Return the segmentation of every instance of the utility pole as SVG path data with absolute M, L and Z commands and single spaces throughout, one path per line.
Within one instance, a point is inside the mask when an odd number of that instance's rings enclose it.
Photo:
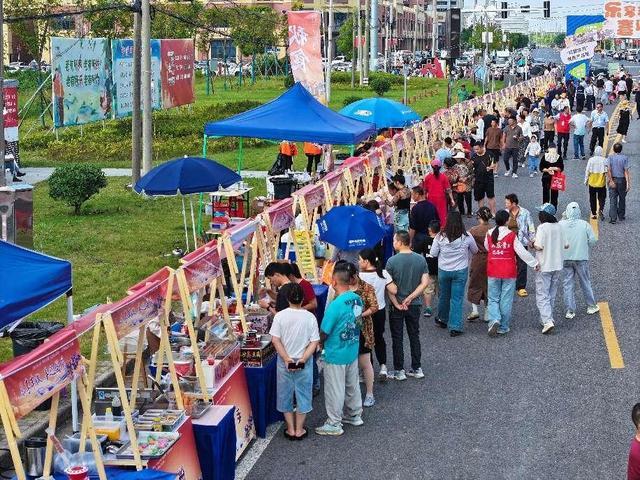
M 3 0 L 0 0 L 0 87 L 2 90 L 0 97 L 0 158 L 2 158 L 2 173 L 0 176 L 0 186 L 6 186 L 6 181 L 4 165 L 5 149 L 4 116 L 4 24 Z
M 413 38 L 412 51 L 415 52 L 417 51 L 418 29 L 418 14 L 419 10 L 418 9 L 418 5 L 414 5 L 414 32 Z
M 360 84 L 363 85 L 364 81 L 363 77 L 366 77 L 368 80 L 370 65 L 370 45 L 371 39 L 370 32 L 370 28 L 367 28 L 367 24 L 370 20 L 370 0 L 365 0 L 364 23 L 362 26 L 364 30 L 364 39 L 363 52 L 362 65 L 363 73 Z
M 357 66 L 357 55 L 358 57 L 360 52 L 359 43 L 359 37 L 357 34 L 357 20 L 355 16 L 358 12 L 355 9 L 352 18 L 352 50 L 351 73 L 351 88 L 353 89 L 355 86 L 355 73 Z M 355 43 L 358 42 L 358 44 Z
M 369 71 L 377 71 L 378 41 L 378 0 L 368 0 L 370 3 L 370 10 L 371 8 L 370 17 L 369 34 L 370 48 Z
M 149 172 L 152 167 L 152 105 L 151 82 L 150 34 L 150 25 L 151 21 L 150 14 L 150 0 L 142 0 L 141 25 L 141 31 L 142 83 L 141 88 L 143 108 L 142 121 L 142 152 L 143 174 Z
M 432 58 L 435 59 L 436 55 L 437 46 L 438 30 L 438 25 L 437 4 L 437 0 L 433 0 L 432 3 L 432 46 L 431 50 Z
M 357 68 L 359 75 L 359 85 L 363 85 L 363 74 L 364 76 L 363 67 L 363 56 L 362 27 L 362 9 L 360 4 L 360 0 L 358 0 L 357 13 L 357 49 L 358 57 Z
M 142 154 L 141 131 L 142 130 L 140 105 L 141 95 L 141 13 L 140 9 L 141 5 L 139 0 L 134 3 L 134 9 L 133 13 L 134 19 L 134 38 L 133 63 L 132 122 L 132 182 L 134 186 L 140 178 L 141 174 L 141 160 Z
M 333 32 L 334 28 L 333 0 L 329 0 L 328 23 L 328 52 L 327 59 L 328 61 L 326 79 L 326 100 L 328 106 L 331 96 L 331 75 L 334 44 Z

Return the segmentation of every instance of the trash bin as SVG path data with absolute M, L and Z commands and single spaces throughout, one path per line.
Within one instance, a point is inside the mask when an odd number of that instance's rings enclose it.
M 21 322 L 10 334 L 14 357 L 30 352 L 43 343 L 45 339 L 49 337 L 65 326 L 61 323 L 55 322 Z M 45 411 L 51 409 L 51 399 L 48 399 L 36 408 L 36 410 Z
M 43 343 L 45 339 L 64 327 L 63 323 L 51 322 L 21 322 L 10 334 L 14 357 L 30 352 Z
M 283 199 L 289 198 L 294 190 L 294 186 L 296 182 L 292 177 L 274 177 L 269 180 L 273 183 L 274 189 L 274 199 L 278 200 Z

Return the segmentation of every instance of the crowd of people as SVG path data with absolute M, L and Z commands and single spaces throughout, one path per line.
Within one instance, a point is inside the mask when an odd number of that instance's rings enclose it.
M 505 337 L 513 329 L 512 310 L 515 297 L 527 297 L 529 269 L 534 270 L 535 298 L 542 334 L 549 334 L 556 327 L 555 305 L 560 284 L 563 290 L 564 318 L 571 320 L 579 314 L 574 285 L 579 284 L 589 316 L 599 312 L 589 273 L 590 250 L 597 241 L 591 224 L 583 219 L 579 204 L 571 200 L 561 214 L 558 210 L 559 194 L 565 190 L 569 138 L 573 134 L 574 160 L 584 164 L 591 218 L 603 220 L 608 186 L 610 223 L 626 219 L 625 196 L 630 187 L 629 161 L 623 152 L 623 141 L 614 143 L 612 155 L 604 157 L 604 132 L 610 122 L 598 95 L 597 83 L 587 80 L 565 85 L 553 85 L 544 97 L 520 95 L 512 107 L 492 112 L 476 111 L 468 130 L 433 143 L 434 154 L 425 177 L 416 179 L 414 172 L 397 171 L 375 198 L 363 198 L 363 205 L 394 226 L 393 255 L 386 257 L 382 244 L 358 251 L 343 251 L 335 257 L 327 306 L 321 319 L 314 316 L 317 305 L 311 286 L 302 278 L 294 263 L 274 262 L 264 270 L 273 290 L 266 292 L 263 306 L 275 314 L 271 332 L 278 355 L 278 409 L 285 413 L 287 438 L 294 440 L 306 437 L 305 419 L 323 377 L 327 422 L 314 430 L 321 435 L 342 435 L 344 424 L 361 426 L 363 408 L 374 407 L 375 358 L 379 380 L 421 379 L 425 376 L 421 362 L 420 328 L 424 318 L 430 318 L 453 338 L 464 334 L 466 323 L 484 320 L 489 337 Z M 504 163 L 503 175 L 517 178 L 518 167 L 526 167 L 530 177 L 541 177 L 541 200 L 535 216 L 521 204 L 517 193 L 509 193 L 497 204 L 494 185 Z M 385 330 L 388 322 L 391 340 L 392 365 L 388 363 Z M 405 365 L 404 331 L 409 339 L 410 365 Z M 591 136 L 588 162 L 583 144 L 590 128 Z M 465 299 L 471 304 L 471 312 L 464 318 Z M 478 221 L 470 228 L 465 227 L 464 218 Z M 363 400 L 359 383 L 366 387 Z

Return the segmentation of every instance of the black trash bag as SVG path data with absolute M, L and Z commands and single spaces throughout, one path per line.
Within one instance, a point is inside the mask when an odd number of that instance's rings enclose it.
M 43 343 L 45 339 L 51 336 L 64 327 L 64 324 L 56 322 L 22 322 L 9 334 L 12 340 L 12 344 L 14 357 L 30 352 Z
M 277 156 L 276 160 L 269 170 L 267 172 L 269 176 L 275 176 L 285 174 L 287 170 L 292 170 L 292 159 L 286 156 L 281 153 L 280 152 Z

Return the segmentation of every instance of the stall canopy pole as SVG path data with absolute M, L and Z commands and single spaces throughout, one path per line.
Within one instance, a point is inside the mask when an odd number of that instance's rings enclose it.
M 189 198 L 190 207 L 191 219 L 193 236 L 194 246 L 194 250 L 197 249 L 197 240 L 196 229 L 194 212 L 193 201 L 193 195 L 190 195 Z
M 71 384 L 71 396 L 72 418 L 72 428 L 74 433 L 79 431 L 78 418 L 78 399 L 77 384 L 77 380 L 74 380 Z M 67 325 L 71 324 L 74 320 L 73 315 L 73 301 L 72 290 L 69 290 L 66 295 L 67 295 Z
M 243 166 L 243 137 L 240 137 L 239 140 L 238 161 L 238 174 L 242 174 L 241 173 Z

